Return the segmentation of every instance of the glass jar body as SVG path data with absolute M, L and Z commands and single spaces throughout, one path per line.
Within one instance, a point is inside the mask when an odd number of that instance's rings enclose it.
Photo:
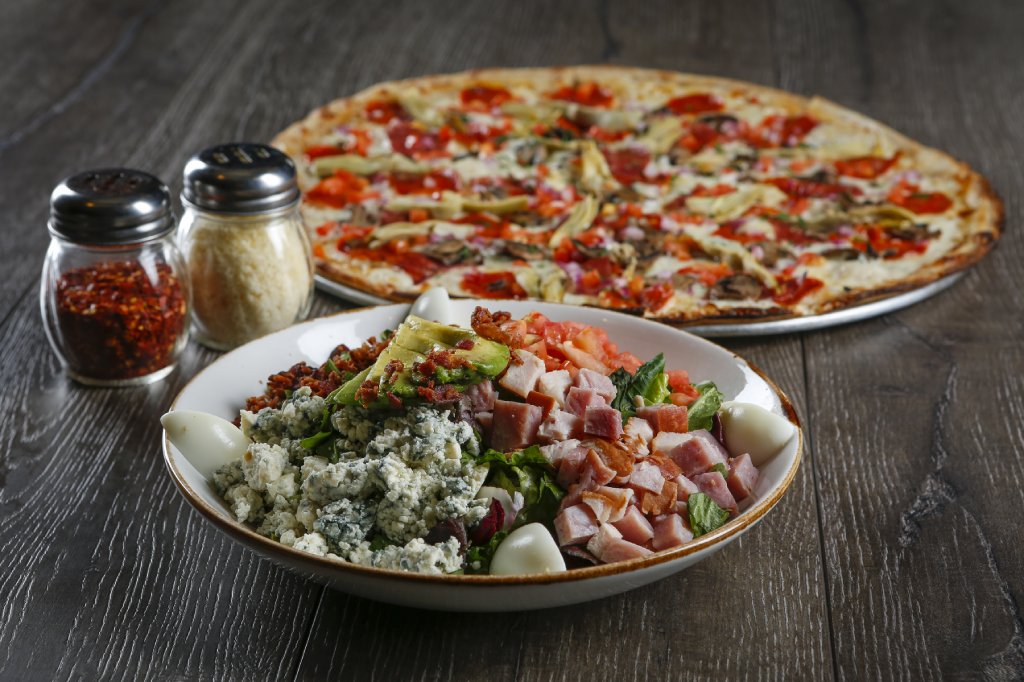
M 143 384 L 158 380 L 172 371 L 188 340 L 190 293 L 184 262 L 170 234 L 135 244 L 102 246 L 84 245 L 53 236 L 44 261 L 40 290 L 40 306 L 47 338 L 69 376 L 80 383 L 104 386 L 121 386 Z
M 306 317 L 311 306 L 313 293 L 313 266 L 310 244 L 296 206 L 266 213 L 252 214 L 223 214 L 200 209 L 187 203 L 179 228 L 178 243 L 188 265 L 194 303 L 192 315 L 193 336 L 201 343 L 216 350 L 227 350 L 269 333 L 282 329 Z

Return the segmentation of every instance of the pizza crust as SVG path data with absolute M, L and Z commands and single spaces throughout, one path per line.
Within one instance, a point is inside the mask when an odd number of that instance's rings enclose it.
M 1004 206 L 987 181 L 965 164 L 940 151 L 926 147 L 876 121 L 819 97 L 808 99 L 776 89 L 735 80 L 665 71 L 613 66 L 578 66 L 541 69 L 487 69 L 383 83 L 320 107 L 276 136 L 270 143 L 299 161 L 307 147 L 326 137 L 341 124 L 359 116 L 369 101 L 412 94 L 430 97 L 440 93 L 457 93 L 469 85 L 490 82 L 512 90 L 516 88 L 544 92 L 573 81 L 596 81 L 623 99 L 664 99 L 691 91 L 737 91 L 754 94 L 772 108 L 786 112 L 810 111 L 817 119 L 880 138 L 913 161 L 912 165 L 955 178 L 960 188 L 959 197 L 967 207 L 967 213 L 959 217 L 960 239 L 951 250 L 902 279 L 856 289 L 814 304 L 804 311 L 778 307 L 720 307 L 710 302 L 697 308 L 672 314 L 654 315 L 639 308 L 626 310 L 671 324 L 694 325 L 728 323 L 741 324 L 827 313 L 882 299 L 922 287 L 974 265 L 989 252 L 1000 237 L 1004 222 Z M 317 270 L 323 277 L 392 301 L 408 301 L 417 295 L 371 278 L 339 263 L 318 259 Z M 307 191 L 319 181 L 303 163 L 298 163 L 300 188 Z

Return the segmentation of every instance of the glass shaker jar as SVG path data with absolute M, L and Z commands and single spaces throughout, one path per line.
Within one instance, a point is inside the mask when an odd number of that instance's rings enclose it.
M 40 293 L 41 311 L 48 340 L 70 377 L 84 384 L 110 386 L 143 384 L 155 381 L 170 373 L 187 342 L 189 319 L 189 285 L 182 258 L 173 240 L 174 222 L 168 189 L 157 177 L 131 169 L 103 169 L 79 173 L 61 182 L 51 194 L 49 227 L 51 242 L 44 261 Z
M 299 195 L 294 164 L 284 153 L 262 144 L 236 143 L 209 148 L 191 158 L 185 166 L 182 199 L 184 210 L 179 232 L 179 245 L 189 266 L 194 302 L 192 321 L 194 338 L 208 347 L 224 351 L 292 324 L 308 315 L 313 295 L 313 265 L 310 243 L 298 210 Z

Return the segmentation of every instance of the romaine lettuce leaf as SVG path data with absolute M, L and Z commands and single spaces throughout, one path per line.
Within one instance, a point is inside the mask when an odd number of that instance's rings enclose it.
M 635 414 L 635 396 L 642 396 L 647 404 L 662 402 L 669 396 L 668 379 L 664 372 L 665 366 L 663 353 L 659 353 L 653 359 L 639 367 L 635 373 L 631 375 L 621 367 L 609 376 L 618 391 L 610 406 L 620 410 L 624 420 Z
M 711 532 L 725 523 L 729 516 L 728 512 L 717 505 L 707 494 L 698 492 L 690 495 L 687 501 L 689 520 L 691 529 L 695 537 Z
M 520 450 L 506 454 L 490 449 L 472 458 L 478 463 L 491 465 L 485 484 L 502 488 L 514 497 L 516 492 L 522 494 L 524 505 L 517 515 L 513 528 L 532 522 L 539 522 L 550 526 L 565 491 L 555 482 L 553 469 L 536 444 Z
M 485 574 L 489 573 L 489 567 L 494 554 L 497 548 L 509 533 L 506 531 L 497 531 L 486 544 L 473 546 L 467 550 L 465 562 L 465 574 Z
M 692 431 L 702 429 L 711 430 L 714 416 L 720 408 L 725 396 L 712 381 L 705 381 L 695 386 L 700 395 L 688 408 L 688 430 Z

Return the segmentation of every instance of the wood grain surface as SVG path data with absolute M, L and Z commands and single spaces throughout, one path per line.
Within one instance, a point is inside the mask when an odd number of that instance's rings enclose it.
M 1024 251 L 1016 235 L 1023 183 L 1024 6 L 1011 2 L 814 2 L 405 2 L 116 0 L 44 3 L 39 0 L 5 0 L 0 6 L 0 271 L 0 564 L 0 680 L 306 680 L 985 679 L 1024 680 L 1024 556 L 1019 529 L 1024 500 Z M 265 140 L 315 106 L 382 80 L 471 68 L 608 62 L 721 75 L 832 98 L 964 159 L 987 175 L 1006 201 L 1008 234 L 997 250 L 948 292 L 897 314 L 835 330 L 724 344 L 762 367 L 793 399 L 808 431 L 809 452 L 790 492 L 753 532 L 686 572 L 618 597 L 576 607 L 518 614 L 454 615 L 381 605 L 308 583 L 236 546 L 190 510 L 162 470 L 158 420 L 182 385 L 217 355 L 191 344 L 177 372 L 153 387 L 89 390 L 66 380 L 45 343 L 36 299 L 49 191 L 65 175 L 91 166 L 129 165 L 155 172 L 177 189 L 184 159 L 206 145 L 231 140 Z M 315 315 L 342 310 L 347 304 L 319 294 Z

